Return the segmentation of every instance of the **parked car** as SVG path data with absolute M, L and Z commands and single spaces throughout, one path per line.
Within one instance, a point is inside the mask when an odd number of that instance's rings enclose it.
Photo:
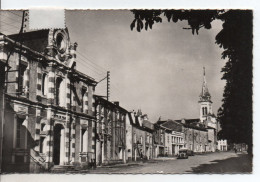
M 177 159 L 188 159 L 188 149 L 180 149 L 179 152 Z

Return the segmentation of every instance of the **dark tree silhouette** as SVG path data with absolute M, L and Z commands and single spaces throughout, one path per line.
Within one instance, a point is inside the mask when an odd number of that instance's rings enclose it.
M 191 29 L 192 34 L 197 33 L 198 35 L 200 28 L 210 29 L 212 21 L 217 19 L 223 21 L 223 29 L 216 35 L 216 43 L 225 50 L 222 53 L 222 59 L 227 59 L 226 65 L 222 69 L 223 75 L 222 79 L 226 80 L 226 84 L 223 95 L 222 106 L 218 111 L 218 117 L 222 130 L 218 135 L 220 138 L 227 139 L 231 142 L 240 143 L 247 143 L 249 148 L 248 152 L 252 153 L 252 102 L 252 54 L 253 42 L 252 25 L 253 16 L 251 10 L 131 10 L 134 15 L 134 19 L 130 26 L 132 31 L 136 26 L 136 31 L 140 32 L 144 29 L 147 30 L 152 28 L 154 24 L 162 22 L 162 17 L 165 16 L 169 22 L 187 21 L 189 27 L 183 29 Z

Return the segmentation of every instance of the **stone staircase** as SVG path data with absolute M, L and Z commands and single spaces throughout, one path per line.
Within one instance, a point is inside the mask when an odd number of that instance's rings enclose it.
M 66 173 L 74 171 L 76 171 L 75 167 L 72 165 L 54 165 L 50 170 L 51 173 Z
M 101 166 L 105 166 L 103 167 L 108 166 L 106 167 L 111 166 L 112 166 L 120 164 L 124 164 L 122 159 L 118 159 L 116 160 L 105 160 L 102 164 Z
M 89 171 L 89 169 L 83 168 L 82 167 L 82 166 L 66 165 L 55 165 L 50 169 L 50 173 L 83 173 L 81 174 L 86 173 L 90 172 Z

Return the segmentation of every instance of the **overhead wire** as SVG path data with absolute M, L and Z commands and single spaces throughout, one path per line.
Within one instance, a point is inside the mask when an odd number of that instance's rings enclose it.
M 97 71 L 105 73 L 103 72 L 107 72 L 107 70 L 103 69 L 101 69 L 98 67 L 92 64 L 90 63 L 92 62 L 90 62 L 85 58 L 82 56 L 81 57 L 78 53 L 79 56 L 77 57 L 79 58 L 85 63 L 97 70 Z
M 85 65 L 87 67 L 91 70 L 95 72 L 95 73 L 99 75 L 103 75 L 107 73 L 103 72 L 101 72 L 92 67 L 82 60 L 78 60 L 78 63 L 81 64 Z
M 87 70 L 93 73 L 95 75 L 89 75 L 89 73 L 86 73 L 90 76 L 94 76 L 98 79 L 99 79 L 105 75 L 105 74 L 100 73 L 95 70 L 91 68 L 87 65 L 81 62 L 82 63 L 77 62 L 83 66 L 85 66 Z
M 108 71 L 106 69 L 101 66 L 97 64 L 93 61 L 88 58 L 88 57 L 82 54 L 78 51 L 77 52 L 78 54 L 87 60 L 94 65 L 95 65 L 100 69 L 104 71 Z

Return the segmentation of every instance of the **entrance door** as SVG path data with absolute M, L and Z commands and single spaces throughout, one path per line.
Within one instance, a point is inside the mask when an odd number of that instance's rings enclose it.
M 175 145 L 172 145 L 172 155 L 175 155 Z
M 55 165 L 59 165 L 63 162 L 65 161 L 63 161 L 64 155 L 64 129 L 62 125 L 60 124 L 56 124 L 54 127 L 54 137 L 53 141 L 54 139 L 53 152 L 53 161 Z

